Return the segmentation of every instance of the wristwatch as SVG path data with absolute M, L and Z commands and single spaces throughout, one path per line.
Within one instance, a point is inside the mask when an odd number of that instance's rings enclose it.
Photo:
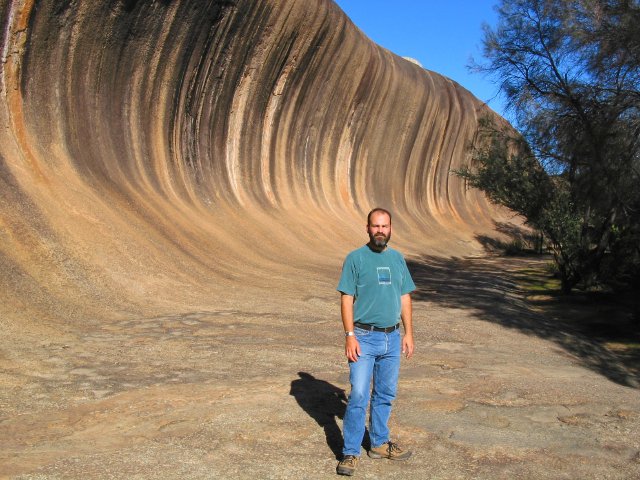
M 346 331 L 345 333 L 345 337 L 354 336 L 355 336 L 355 333 L 352 331 Z

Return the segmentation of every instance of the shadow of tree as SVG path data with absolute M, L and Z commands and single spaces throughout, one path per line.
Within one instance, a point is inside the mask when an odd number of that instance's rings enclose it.
M 425 256 L 416 261 L 406 261 L 418 288 L 412 298 L 454 308 L 466 308 L 475 310 L 479 319 L 495 323 L 552 341 L 579 360 L 582 364 L 621 385 L 639 388 L 640 378 L 625 365 L 623 356 L 618 355 L 605 347 L 602 341 L 586 333 L 577 326 L 553 317 L 545 315 L 534 309 L 535 305 L 526 299 L 524 293 L 519 288 L 516 280 L 526 267 L 539 268 L 541 260 L 533 258 L 499 257 L 476 259 L 442 258 Z
M 290 393 L 296 400 L 302 409 L 324 429 L 327 443 L 338 460 L 342 458 L 343 438 L 336 419 L 343 419 L 346 407 L 347 398 L 344 390 L 305 372 L 297 372 L 300 378 L 292 381 Z
M 511 223 L 499 222 L 494 222 L 495 230 L 501 234 L 501 238 L 486 236 L 488 235 L 476 235 L 476 239 L 483 247 L 487 253 L 508 252 L 515 249 L 525 249 L 535 251 L 541 250 L 541 246 L 542 239 L 538 234 L 530 229 L 518 226 Z

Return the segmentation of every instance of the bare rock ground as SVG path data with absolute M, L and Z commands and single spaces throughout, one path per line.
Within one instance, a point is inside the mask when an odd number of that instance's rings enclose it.
M 348 378 L 333 278 L 323 284 L 314 286 L 315 296 L 283 299 L 276 294 L 239 301 L 234 309 L 222 303 L 213 308 L 145 318 L 128 318 L 107 322 L 92 321 L 65 329 L 45 325 L 1 337 L 0 475 L 6 478 L 31 479 L 142 478 L 228 478 L 295 479 L 334 478 Z M 357 478 L 488 479 L 640 479 L 640 399 L 636 374 L 603 347 L 535 310 L 514 283 L 515 273 L 539 261 L 482 259 L 457 260 L 419 259 L 410 264 L 419 287 L 414 303 L 417 352 L 413 359 L 403 362 L 399 394 L 391 424 L 395 439 L 415 451 L 410 461 L 397 463 L 363 457 Z

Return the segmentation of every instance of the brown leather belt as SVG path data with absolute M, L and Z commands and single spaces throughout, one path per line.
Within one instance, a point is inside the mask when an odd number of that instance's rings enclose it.
M 384 328 L 378 327 L 371 325 L 355 322 L 354 325 L 355 327 L 366 330 L 373 331 L 389 333 L 394 331 L 398 329 L 399 327 L 399 323 L 393 326 Z

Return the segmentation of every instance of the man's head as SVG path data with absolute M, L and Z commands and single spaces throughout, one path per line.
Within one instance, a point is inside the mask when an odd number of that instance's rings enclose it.
M 367 221 L 367 232 L 370 239 L 369 245 L 373 250 L 381 251 L 385 248 L 391 237 L 391 213 L 383 208 L 375 208 L 368 214 Z

